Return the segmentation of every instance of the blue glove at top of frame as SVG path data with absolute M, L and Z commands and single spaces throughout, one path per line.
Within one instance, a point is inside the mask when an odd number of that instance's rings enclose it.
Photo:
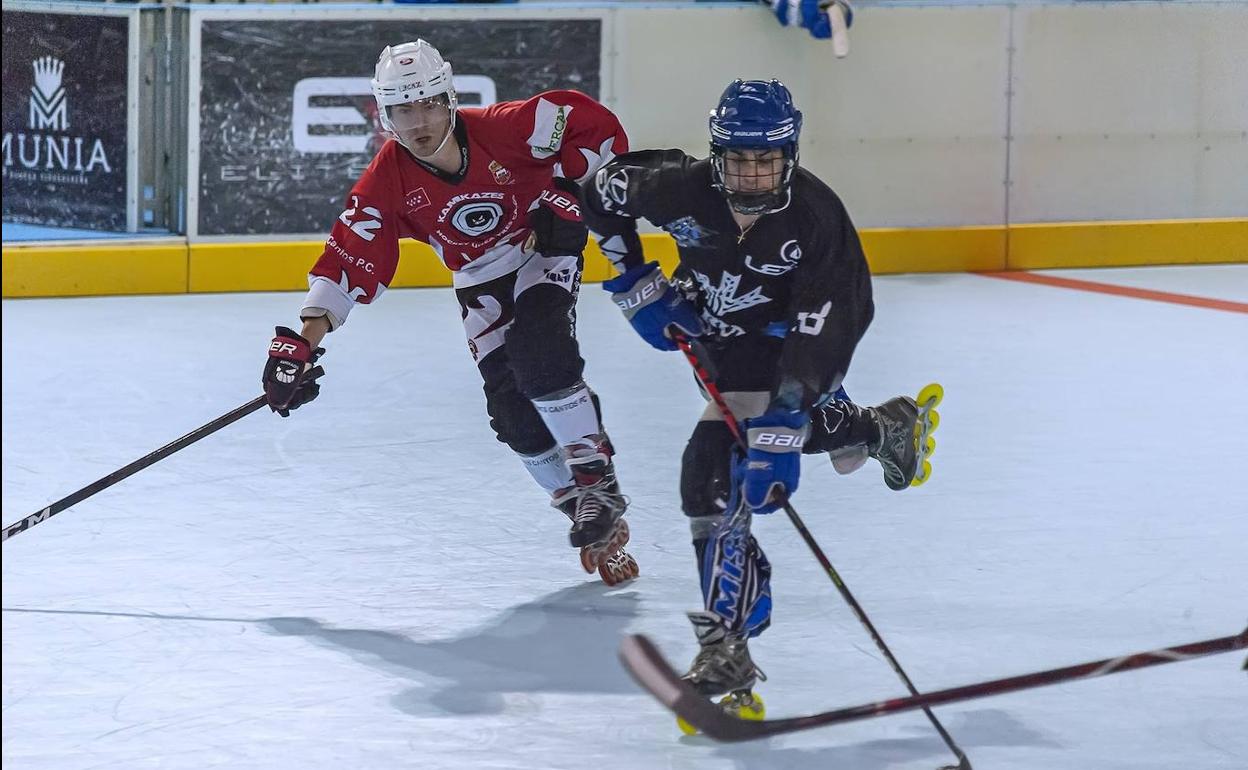
M 800 475 L 801 450 L 809 434 L 809 419 L 805 413 L 777 409 L 773 408 L 759 417 L 745 420 L 742 426 L 748 440 L 748 449 L 744 458 L 738 456 L 733 468 L 734 489 L 739 487 L 753 513 L 764 514 L 773 512 L 782 507 L 782 503 L 797 491 Z M 773 493 L 779 501 L 772 501 Z
M 667 334 L 668 328 L 673 326 L 686 335 L 694 337 L 704 334 L 704 327 L 695 306 L 674 289 L 664 275 L 657 262 L 650 262 L 630 269 L 616 278 L 603 283 L 603 289 L 612 292 L 612 298 L 639 335 L 654 348 L 667 351 L 676 350 L 677 346 Z
M 784 26 L 794 26 L 806 28 L 815 39 L 827 39 L 833 37 L 833 27 L 827 9 L 834 5 L 839 6 L 844 17 L 846 29 L 853 26 L 853 9 L 848 0 L 799 0 L 795 3 L 790 0 L 763 0 L 770 5 L 779 23 Z

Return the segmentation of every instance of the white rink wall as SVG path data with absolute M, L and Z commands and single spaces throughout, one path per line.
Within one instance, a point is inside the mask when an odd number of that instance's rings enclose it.
M 776 25 L 762 6 L 629 6 L 616 11 L 611 94 L 636 146 L 674 146 L 705 153 L 707 112 L 731 77 L 778 77 L 791 87 L 805 116 L 802 160 L 854 203 L 856 221 L 866 227 L 988 225 L 1021 222 L 1237 217 L 1248 216 L 1248 43 L 1248 2 L 1134 3 L 1096 4 L 941 5 L 865 4 L 857 8 L 848 59 L 836 60 L 828 43 Z

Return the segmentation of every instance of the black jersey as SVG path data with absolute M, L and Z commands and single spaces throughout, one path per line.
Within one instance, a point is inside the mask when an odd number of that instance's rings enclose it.
M 678 245 L 680 263 L 672 282 L 690 290 L 709 332 L 704 339 L 713 352 L 722 390 L 771 390 L 773 405 L 806 411 L 841 385 L 856 346 L 872 320 L 874 310 L 869 269 L 856 231 L 840 198 L 814 175 L 799 167 L 794 173 L 789 204 L 781 211 L 764 215 L 742 233 L 723 195 L 712 186 L 710 160 L 692 158 L 679 150 L 652 150 L 622 154 L 585 183 L 583 217 L 619 269 L 626 270 L 644 262 L 634 220 L 643 217 L 672 235 Z

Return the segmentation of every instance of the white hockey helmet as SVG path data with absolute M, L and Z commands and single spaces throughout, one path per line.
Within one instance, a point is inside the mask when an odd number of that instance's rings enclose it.
M 372 90 L 378 106 L 380 121 L 385 129 L 396 134 L 405 127 L 395 122 L 391 109 L 397 105 L 437 100 L 445 104 L 450 114 L 450 123 L 439 149 L 450 136 L 455 124 L 457 101 L 451 65 L 443 59 L 438 50 L 422 39 L 387 47 L 380 54 L 371 83 Z

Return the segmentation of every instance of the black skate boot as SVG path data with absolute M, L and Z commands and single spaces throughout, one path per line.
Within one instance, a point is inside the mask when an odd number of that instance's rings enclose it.
M 629 533 L 626 522 L 622 519 L 618 519 L 615 524 L 614 531 L 605 544 L 592 544 L 581 548 L 581 563 L 586 572 L 593 573 L 596 569 L 603 582 L 608 586 L 613 586 L 639 576 L 639 566 L 633 556 L 623 549 L 623 545 L 627 543 Z M 570 486 L 552 493 L 552 506 L 564 513 L 569 519 L 575 521 L 575 515 L 581 491 L 580 487 Z M 614 552 L 610 552 L 610 547 L 617 543 Z
M 939 423 L 939 416 L 935 409 L 943 397 L 943 390 L 938 384 L 930 384 L 921 390 L 917 400 L 907 397 L 896 397 L 868 410 L 879 429 L 879 441 L 869 446 L 869 455 L 879 461 L 884 471 L 885 480 L 890 489 L 899 490 L 925 482 L 932 472 L 929 459 L 935 448 L 935 442 L 931 435 Z
M 753 692 L 755 682 L 767 679 L 750 658 L 746 638 L 729 635 L 716 614 L 705 611 L 687 613 L 699 639 L 700 649 L 689 670 L 682 678 L 701 695 L 712 697 L 724 694 L 717 704 L 729 714 L 742 719 L 760 720 L 765 718 L 765 707 L 761 698 Z M 697 729 L 679 716 L 677 722 L 679 728 L 685 735 L 693 735 Z
M 915 401 L 908 397 L 896 397 L 868 410 L 876 422 L 880 435 L 879 442 L 869 447 L 869 454 L 880 462 L 887 486 L 894 490 L 902 490 L 909 486 L 915 477 L 918 454 L 916 436 L 918 409 Z
M 688 613 L 698 639 L 700 649 L 689 670 L 682 678 L 699 694 L 710 697 L 725 694 L 751 691 L 758 679 L 767 679 L 755 665 L 748 652 L 747 639 L 729 634 L 718 616 L 708 610 Z
M 591 437 L 592 442 L 566 447 L 568 468 L 572 471 L 579 492 L 569 534 L 571 545 L 579 548 L 607 542 L 614 538 L 617 523 L 621 518 L 627 506 L 627 499 L 620 493 L 612 461 L 613 449 L 604 436 Z M 625 525 L 624 542 L 628 538 Z

